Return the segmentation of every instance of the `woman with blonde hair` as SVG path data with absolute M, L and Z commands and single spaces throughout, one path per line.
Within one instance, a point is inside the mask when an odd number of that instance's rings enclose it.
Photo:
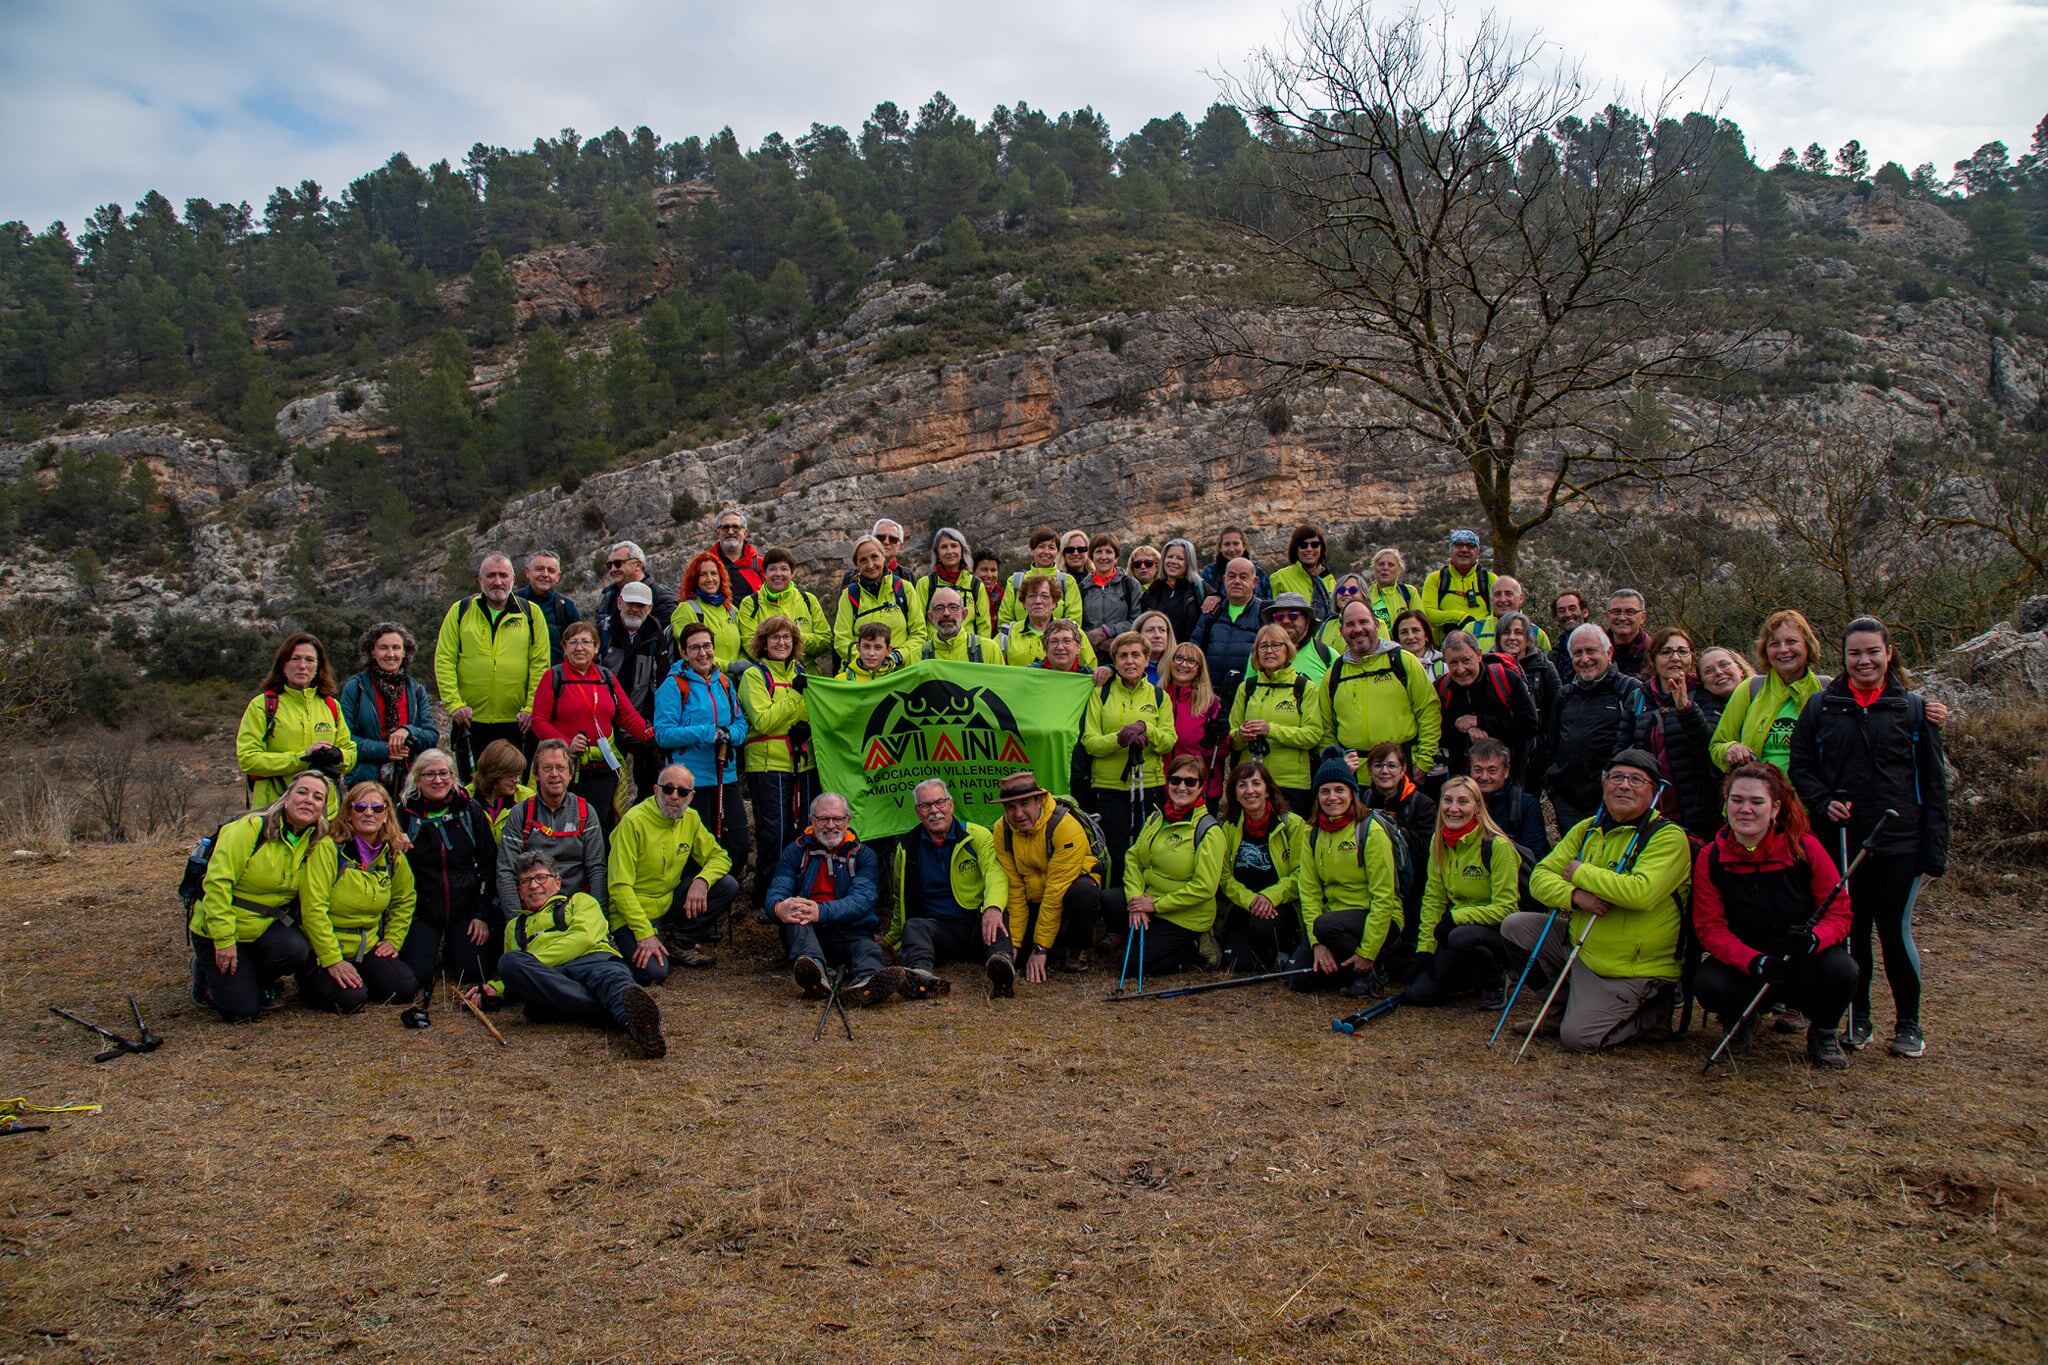
M 224 824 L 214 837 L 199 894 L 192 900 L 188 928 L 194 949 L 192 997 L 196 1005 L 216 1010 L 227 1023 L 253 1021 L 283 976 L 298 972 L 313 960 L 307 938 L 298 926 L 301 874 L 313 846 L 319 841 L 321 820 L 332 795 L 329 777 L 309 769 L 291 776 L 270 805 Z
M 1822 690 L 1826 680 L 1814 670 L 1821 651 L 1818 638 L 1807 618 L 1795 609 L 1781 609 L 1768 615 L 1756 641 L 1756 675 L 1729 696 L 1709 744 L 1713 762 L 1723 773 L 1748 762 L 1766 761 L 1784 771 L 1790 770 L 1792 728 L 1807 701 Z
M 1294 646 L 1287 629 L 1276 624 L 1263 626 L 1254 638 L 1249 670 L 1233 701 L 1229 720 L 1233 753 L 1266 762 L 1279 793 L 1293 810 L 1309 810 L 1316 751 L 1328 738 L 1327 689 L 1311 685 L 1293 668 Z
M 1420 905 L 1416 946 L 1402 1000 L 1408 1004 L 1434 1006 L 1476 989 L 1482 1008 L 1498 1009 L 1503 993 L 1507 949 L 1498 929 L 1503 920 L 1519 908 L 1521 852 L 1490 815 L 1483 792 L 1469 776 L 1448 777 L 1439 793 L 1434 832 L 1428 843 L 1425 883 Z
M 299 972 L 300 997 L 311 1007 L 352 1014 L 370 1002 L 387 1003 L 412 997 L 420 989 L 416 976 L 399 955 L 416 908 L 415 885 L 410 865 L 400 851 L 404 838 L 393 799 L 381 783 L 369 782 L 354 784 L 344 796 L 341 813 L 329 820 L 325 836 L 306 857 L 300 895 L 306 937 L 313 950 L 313 964 Z
M 1168 759 L 1190 755 L 1202 759 L 1211 775 L 1204 797 L 1213 804 L 1221 797 L 1223 765 L 1218 758 L 1229 736 L 1229 725 L 1222 703 L 1211 686 L 1205 652 L 1189 641 L 1174 646 L 1162 685 L 1173 705 L 1176 743 Z

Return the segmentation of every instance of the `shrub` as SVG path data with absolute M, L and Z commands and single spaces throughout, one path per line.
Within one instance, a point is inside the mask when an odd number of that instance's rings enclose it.
M 680 492 L 671 497 L 670 514 L 673 521 L 680 525 L 694 522 L 702 515 L 703 507 L 699 500 L 690 492 Z
M 1291 429 L 1291 409 L 1284 397 L 1276 396 L 1267 401 L 1260 409 L 1259 415 L 1270 435 L 1276 437 L 1284 435 Z
M 1957 851 L 1979 856 L 1994 855 L 2000 863 L 2048 860 L 2048 704 L 2032 699 L 1959 714 L 1943 730 L 1944 748 L 1956 774 L 1951 796 L 1951 829 Z

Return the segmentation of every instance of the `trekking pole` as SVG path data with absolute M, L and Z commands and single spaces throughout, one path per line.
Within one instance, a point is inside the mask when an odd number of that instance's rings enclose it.
M 1125 983 L 1128 973 L 1130 957 L 1133 941 L 1137 936 L 1136 931 L 1129 927 L 1127 921 L 1126 932 L 1126 942 L 1116 990 L 1114 998 L 1123 997 Z
M 1814 914 L 1804 925 L 1809 934 L 1825 915 L 1835 898 L 1847 888 L 1851 875 L 1868 855 L 1878 834 L 1886 822 L 1897 814 L 1896 810 L 1887 809 L 1859 846 L 1855 858 L 1847 863 L 1838 880 Z M 1765 981 L 1703 1065 L 1701 1075 L 1706 1074 L 1726 1051 L 1745 1023 L 1760 1006 L 1765 997 L 1776 983 Z M 1845 853 L 1847 848 L 1846 829 L 1841 834 L 1841 845 Z M 1849 1010 L 1853 1016 L 1853 998 Z
M 1532 1042 L 1550 1007 L 1568 979 L 1570 969 L 1579 955 L 1584 943 L 1599 920 L 1600 916 L 1590 916 L 1587 924 L 1574 943 L 1568 955 L 1513 1061 L 1518 1064 Z M 1655 813 L 1656 805 L 1669 782 L 1660 781 L 1654 790 L 1648 808 L 1616 866 L 1623 869 L 1630 866 Z M 1532 950 L 1531 962 L 1536 958 Z
M 1557 908 L 1552 908 L 1545 920 L 1536 942 L 1532 949 L 1513 990 L 1506 1002 L 1486 1045 L 1490 1049 L 1494 1046 L 1534 966 L 1558 913 Z
M 1149 922 L 1149 915 L 1146 920 L 1141 921 L 1137 931 L 1138 953 L 1137 994 L 1144 995 L 1144 972 L 1146 927 Z
M 1237 988 L 1271 981 L 1292 979 L 1315 974 L 1313 966 L 1225 979 L 1159 991 L 1116 994 L 1105 997 L 1107 1001 L 1124 1001 L 1142 999 L 1154 1000 Z
M 1331 1026 L 1333 1031 L 1347 1035 L 1354 1034 L 1364 1025 L 1391 1014 L 1400 1004 L 1400 996 L 1390 996 L 1365 1008 L 1332 1021 Z
M 848 1042 L 853 1040 L 850 1021 L 840 996 L 840 987 L 843 982 L 846 968 L 833 969 L 827 975 L 828 995 L 822 1007 L 814 1031 L 813 1042 L 820 1040 L 825 1022 L 836 1008 Z

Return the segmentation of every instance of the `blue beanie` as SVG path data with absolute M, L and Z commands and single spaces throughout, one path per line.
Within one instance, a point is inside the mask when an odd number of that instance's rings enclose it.
M 1345 785 L 1357 791 L 1357 774 L 1351 770 L 1342 755 L 1329 758 L 1319 766 L 1315 773 L 1314 788 L 1318 791 L 1326 784 L 1335 783 Z

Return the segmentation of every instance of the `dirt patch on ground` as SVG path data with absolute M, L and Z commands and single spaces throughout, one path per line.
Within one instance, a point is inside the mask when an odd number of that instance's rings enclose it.
M 1930 1056 L 1916 1064 L 1865 1051 L 1845 1075 L 1816 1075 L 1793 1039 L 1770 1037 L 1731 1074 L 1699 1078 L 1708 1039 L 1573 1059 L 1541 1043 L 1519 1068 L 1483 1049 L 1487 1022 L 1472 1008 L 1399 1012 L 1349 1040 L 1328 1030 L 1337 1003 L 1263 988 L 1154 1003 L 1105 1005 L 1100 975 L 991 1003 L 959 966 L 951 999 L 854 1015 L 855 1040 L 810 1041 L 815 1017 L 773 963 L 767 930 L 748 926 L 716 970 L 682 977 L 661 993 L 673 1049 L 665 1063 L 639 1063 L 599 1033 L 501 1018 L 509 1049 L 446 1007 L 424 1033 L 402 1030 L 392 1008 L 340 1020 L 287 1007 L 244 1029 L 214 1023 L 189 1005 L 172 895 L 184 849 L 169 844 L 12 861 L 0 877 L 0 1090 L 41 1100 L 100 1101 L 104 1114 L 50 1118 L 50 1133 L 0 1138 L 0 1351 L 36 1359 L 449 1358 L 872 1360 L 967 1358 L 1585 1360 L 2040 1359 L 2048 1343 L 2043 1164 L 2047 1044 L 2034 913 L 2009 898 L 1935 889 L 1922 902 Z M 155 1055 L 92 1065 L 93 1039 L 46 1013 L 54 1002 L 111 1023 L 131 988 L 167 1044 Z

